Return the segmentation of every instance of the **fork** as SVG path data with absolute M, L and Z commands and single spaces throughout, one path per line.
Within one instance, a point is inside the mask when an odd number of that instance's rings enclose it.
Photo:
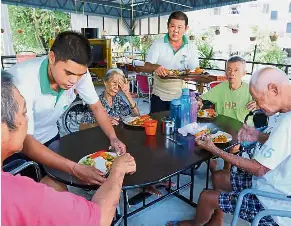
M 110 168 L 104 176 L 106 178 L 109 176 L 112 168 Z

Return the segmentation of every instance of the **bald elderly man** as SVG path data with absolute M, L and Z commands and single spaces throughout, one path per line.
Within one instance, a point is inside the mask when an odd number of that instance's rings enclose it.
M 217 184 L 215 190 L 205 190 L 200 194 L 195 219 L 193 220 L 178 222 L 170 222 L 166 225 L 193 226 L 198 226 L 207 224 L 216 226 L 223 225 L 223 219 L 224 213 L 234 213 L 238 197 L 241 191 L 247 188 L 254 188 L 265 191 L 287 195 L 291 195 L 291 90 L 291 84 L 286 74 L 277 68 L 271 67 L 265 67 L 255 72 L 252 77 L 250 83 L 250 93 L 260 108 L 264 110 L 270 116 L 278 112 L 282 113 L 279 122 L 275 124 L 269 135 L 264 133 L 259 132 L 254 128 L 248 127 L 245 125 L 239 130 L 238 139 L 241 141 L 253 141 L 262 143 L 254 151 L 252 159 L 245 158 L 225 152 L 215 146 L 209 137 L 196 139 L 196 141 L 200 147 L 223 159 L 239 169 L 235 172 L 221 172 L 220 183 Z M 256 214 L 265 209 L 272 209 L 291 210 L 291 203 L 282 201 L 267 199 L 250 194 L 245 196 L 240 213 L 240 218 L 252 222 Z M 291 219 L 287 218 L 267 216 L 261 219 L 259 226 L 276 225 L 291 226 Z

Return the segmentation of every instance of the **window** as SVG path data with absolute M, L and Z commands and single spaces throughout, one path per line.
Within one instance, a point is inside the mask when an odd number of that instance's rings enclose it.
M 221 13 L 221 8 L 214 8 L 214 15 L 220 15 Z
M 289 22 L 288 24 L 287 22 L 286 33 L 291 33 L 291 23 Z
M 269 13 L 269 4 L 263 4 L 263 6 L 262 13 L 267 14 Z
M 278 11 L 271 11 L 271 20 L 277 20 L 278 18 Z

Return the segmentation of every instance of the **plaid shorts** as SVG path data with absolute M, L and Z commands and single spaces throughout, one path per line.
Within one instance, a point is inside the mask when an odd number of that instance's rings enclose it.
M 219 198 L 219 205 L 222 211 L 226 213 L 230 213 L 233 214 L 236 206 L 237 200 L 241 191 L 247 188 L 252 188 L 252 175 L 244 171 L 239 169 L 235 173 L 232 168 L 230 175 L 230 180 L 232 187 L 232 192 L 221 192 Z M 255 195 L 251 194 L 248 194 L 244 196 L 242 204 L 240 211 L 239 217 L 249 222 L 252 222 L 254 218 L 260 211 L 264 210 L 263 206 Z M 271 216 L 266 216 L 261 219 L 258 226 L 279 226 L 273 219 Z

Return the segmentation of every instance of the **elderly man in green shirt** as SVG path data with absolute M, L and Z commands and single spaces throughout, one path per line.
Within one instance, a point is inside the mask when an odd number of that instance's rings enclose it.
M 227 116 L 240 121 L 243 122 L 245 118 L 249 111 L 253 111 L 257 109 L 257 105 L 250 94 L 249 89 L 249 85 L 242 81 L 242 77 L 246 74 L 246 61 L 242 58 L 238 56 L 234 56 L 228 59 L 226 69 L 226 73 L 227 81 L 224 82 L 216 86 L 212 89 L 206 93 L 202 95 L 200 101 L 199 105 L 203 107 L 203 101 L 207 100 L 215 104 L 215 110 L 218 114 Z M 216 161 L 212 160 L 210 164 L 210 168 L 212 172 L 216 169 Z M 237 152 L 239 148 L 239 144 L 229 152 L 233 153 Z M 225 170 L 229 170 L 231 166 L 230 164 L 225 162 L 224 167 Z
M 226 81 L 216 86 L 212 89 L 206 93 L 201 96 L 200 102 L 200 106 L 202 106 L 202 100 L 207 100 L 215 104 L 215 110 L 218 114 L 227 116 L 240 121 L 243 122 L 247 114 L 251 111 L 257 109 L 256 102 L 252 100 L 252 98 L 249 92 L 249 88 L 248 84 L 242 81 L 242 77 L 246 74 L 246 61 L 242 58 L 238 56 L 235 56 L 230 58 L 227 62 L 226 72 L 226 76 L 228 81 Z

